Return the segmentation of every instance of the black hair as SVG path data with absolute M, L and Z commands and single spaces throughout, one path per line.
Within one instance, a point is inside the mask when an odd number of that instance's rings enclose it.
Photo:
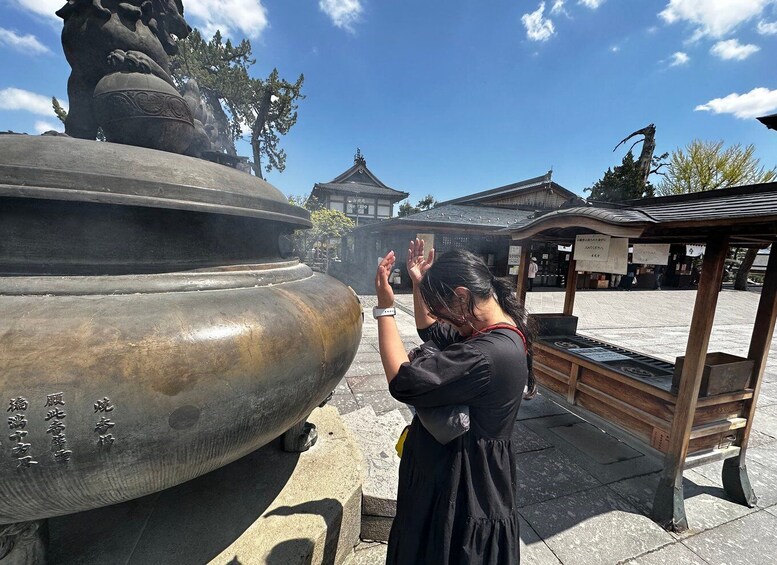
M 537 387 L 532 368 L 532 341 L 534 333 L 530 327 L 526 311 L 513 294 L 512 287 L 506 280 L 494 277 L 483 260 L 471 252 L 460 250 L 454 250 L 445 253 L 435 259 L 433 264 L 423 277 L 420 287 L 420 293 L 433 317 L 460 326 L 466 323 L 464 319 L 453 312 L 450 307 L 455 297 L 454 289 L 462 286 L 470 291 L 466 309 L 471 316 L 475 316 L 476 301 L 482 301 L 494 296 L 502 310 L 512 319 L 526 339 L 526 347 L 528 372 L 527 391 L 524 395 L 524 399 L 530 399 L 537 393 Z

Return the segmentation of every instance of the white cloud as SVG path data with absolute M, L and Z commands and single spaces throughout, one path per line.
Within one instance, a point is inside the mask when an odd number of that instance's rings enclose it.
M 765 115 L 777 110 L 777 90 L 770 90 L 764 87 L 755 88 L 748 93 L 742 94 L 733 93 L 723 98 L 714 99 L 702 105 L 698 105 L 694 111 L 707 111 L 717 114 L 732 114 L 736 117 L 742 119 L 749 119 Z
M 263 6 L 263 0 L 186 0 L 184 4 L 186 18 L 190 25 L 200 28 L 206 38 L 211 37 L 218 29 L 224 36 L 231 36 L 236 32 L 251 38 L 258 38 L 268 25 L 267 9 Z
M 605 0 L 579 0 L 578 3 L 587 7 L 595 10 L 605 2 Z
M 45 121 L 35 121 L 34 128 L 37 133 L 41 134 L 47 131 L 52 131 L 64 132 L 64 126 L 60 121 L 58 125 L 53 123 Z
M 345 30 L 353 32 L 353 26 L 359 19 L 363 10 L 360 0 L 319 0 L 318 5 L 320 10 L 326 14 L 332 21 L 335 26 Z
M 61 22 L 61 21 L 55 13 L 67 3 L 62 0 L 13 0 L 18 6 L 37 15 L 48 17 Z
M 669 60 L 669 66 L 672 67 L 685 65 L 689 63 L 690 58 L 685 52 L 677 52 L 673 53 Z
M 564 6 L 566 0 L 555 0 L 551 8 L 550 13 L 553 15 L 560 15 L 558 14 L 568 15 L 568 14 Z
M 764 35 L 773 35 L 777 34 L 777 22 L 767 22 L 762 20 L 757 23 L 757 30 L 759 34 Z
M 53 115 L 52 101 L 50 96 L 46 96 L 14 87 L 8 87 L 10 88 L 0 89 L 0 109 L 7 110 L 22 110 L 37 114 L 49 116 Z M 67 106 L 62 102 L 63 107 Z
M 21 35 L 11 30 L 0 28 L 0 45 L 6 45 L 16 50 L 32 54 L 41 54 L 50 52 L 50 50 L 44 45 L 33 35 Z
M 716 38 L 721 38 L 730 33 L 743 23 L 762 14 L 767 6 L 775 4 L 777 0 L 669 0 L 668 5 L 658 14 L 666 23 L 671 24 L 678 22 L 685 22 L 693 25 L 695 30 L 691 40 L 697 40 L 705 36 Z
M 723 60 L 743 60 L 760 50 L 758 46 L 751 44 L 740 44 L 737 39 L 731 39 L 729 40 L 719 41 L 711 48 L 710 52 Z
M 616 45 L 610 47 L 610 51 L 613 53 L 617 53 L 621 50 L 620 46 Z
M 527 32 L 528 39 L 535 41 L 546 41 L 555 34 L 555 29 L 553 23 L 550 19 L 544 17 L 545 2 L 541 2 L 538 8 L 535 12 L 523 14 L 521 20 Z

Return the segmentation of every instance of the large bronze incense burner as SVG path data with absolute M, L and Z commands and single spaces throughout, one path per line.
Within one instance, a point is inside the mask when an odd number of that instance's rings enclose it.
M 307 211 L 290 205 L 279 191 L 262 180 L 216 163 L 144 148 L 63 137 L 0 135 L 0 385 L 4 414 L 0 444 L 0 525 L 0 546 L 3 550 L 3 534 L 19 534 L 21 523 L 117 503 L 173 486 L 229 463 L 263 445 L 299 423 L 331 393 L 353 359 L 361 334 L 361 307 L 355 294 L 346 286 L 287 257 L 286 237 L 296 228 L 310 226 Z

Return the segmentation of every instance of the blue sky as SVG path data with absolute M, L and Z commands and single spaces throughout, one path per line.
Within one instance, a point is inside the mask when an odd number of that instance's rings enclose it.
M 288 154 L 287 170 L 268 179 L 285 194 L 308 194 L 315 182 L 327 182 L 351 165 L 357 145 L 371 168 L 387 185 L 410 192 L 413 202 L 429 192 L 441 201 L 543 174 L 552 167 L 555 181 L 579 194 L 598 179 L 608 167 L 619 164 L 625 151 L 611 152 L 620 139 L 652 122 L 657 126 L 657 153 L 683 146 L 695 138 L 755 145 L 763 165 L 777 165 L 777 132 L 767 130 L 753 116 L 777 112 L 777 0 L 298 0 L 183 0 L 190 25 L 209 31 L 219 28 L 235 39 L 247 37 L 253 42 L 256 76 L 266 75 L 274 66 L 291 81 L 304 72 L 305 80 L 298 124 L 282 142 Z M 0 29 L 0 130 L 32 132 L 58 125 L 45 100 L 53 94 L 65 102 L 69 68 L 59 47 L 60 20 L 52 15 L 64 0 L 0 0 L 5 10 Z

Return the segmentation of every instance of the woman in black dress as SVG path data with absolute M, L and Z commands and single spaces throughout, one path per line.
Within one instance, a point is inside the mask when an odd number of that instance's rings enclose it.
M 463 405 L 469 408 L 470 430 L 442 446 L 415 416 L 406 438 L 400 466 L 396 515 L 389 539 L 387 563 L 400 565 L 467 564 L 519 564 L 519 526 L 515 498 L 516 471 L 511 439 L 518 409 L 526 388 L 531 396 L 535 389 L 527 357 L 530 346 L 524 311 L 505 282 L 494 278 L 483 261 L 469 252 L 451 251 L 434 260 L 434 249 L 425 260 L 422 241 L 415 240 L 408 251 L 407 269 L 413 283 L 415 316 L 419 334 L 424 341 L 432 340 L 440 352 L 408 359 L 391 313 L 394 297 L 387 278 L 394 264 L 394 252 L 389 252 L 378 267 L 376 282 L 378 305 L 374 313 L 378 320 L 380 352 L 392 396 L 419 409 Z

